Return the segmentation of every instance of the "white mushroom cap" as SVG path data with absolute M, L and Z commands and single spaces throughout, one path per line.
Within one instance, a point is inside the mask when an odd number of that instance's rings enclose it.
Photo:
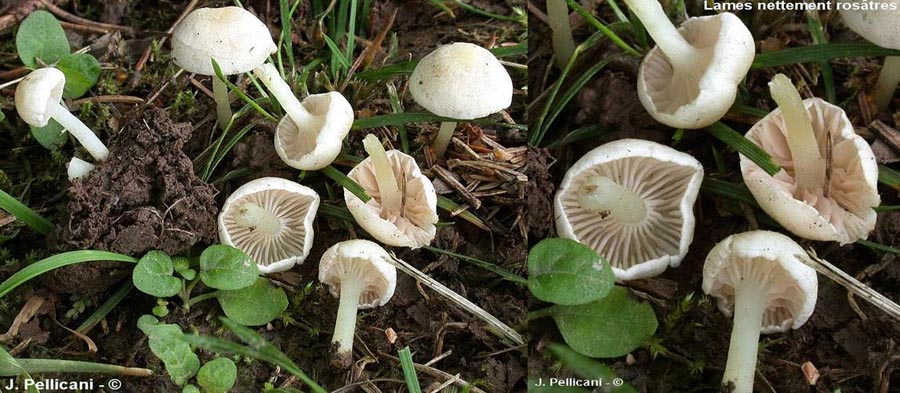
M 852 30 L 867 40 L 882 47 L 893 49 L 900 49 L 900 4 L 895 4 L 894 9 L 862 10 L 845 9 L 842 7 L 849 7 L 854 4 L 872 3 L 870 1 L 852 0 L 838 0 L 842 4 L 838 8 L 845 24 Z M 891 1 L 885 1 L 886 5 Z
M 420 169 L 414 158 L 397 150 L 391 150 L 386 153 L 392 166 L 392 170 L 403 195 L 403 212 L 399 215 L 395 212 L 387 212 L 382 209 L 381 196 L 375 174 L 375 169 L 370 157 L 362 161 L 348 173 L 348 176 L 360 184 L 372 198 L 366 204 L 349 190 L 344 190 L 345 203 L 353 216 L 360 226 L 376 239 L 387 245 L 399 247 L 407 247 L 415 249 L 431 243 L 437 231 L 434 224 L 438 221 L 437 210 L 437 196 L 433 185 L 429 179 L 421 173 Z
M 328 249 L 323 255 L 320 261 L 318 280 L 329 287 L 331 294 L 336 297 L 340 297 L 341 281 L 351 274 L 364 280 L 363 290 L 360 295 L 359 304 L 359 309 L 368 309 L 384 305 L 392 298 L 396 285 L 396 268 L 390 263 L 391 257 L 382 247 L 373 242 L 365 240 L 348 240 L 336 244 Z
M 200 8 L 187 15 L 174 29 L 172 37 L 172 55 L 176 63 L 187 71 L 204 75 L 215 75 L 210 59 L 215 59 L 224 74 L 229 75 L 247 72 L 264 63 L 270 54 L 278 50 L 266 25 L 254 15 L 240 7 L 231 6 L 219 8 Z
M 410 78 L 409 90 L 415 101 L 429 111 L 437 115 L 454 119 L 467 120 L 484 117 L 502 110 L 511 105 L 513 86 L 509 75 L 497 58 L 488 49 L 469 43 L 454 43 L 441 46 L 419 61 Z
M 705 263 L 703 273 L 703 291 L 717 299 L 719 308 L 727 317 L 733 314 L 735 283 L 741 280 L 759 280 L 758 285 L 767 287 L 768 299 L 765 314 L 763 318 L 761 332 L 765 334 L 785 331 L 791 328 L 796 329 L 803 325 L 815 310 L 818 283 L 815 270 L 803 263 L 802 258 L 808 257 L 805 251 L 795 242 L 788 237 L 778 233 L 766 231 L 753 231 L 730 236 L 715 246 L 710 252 Z
M 15 103 L 18 114 L 27 124 L 37 127 L 42 127 L 47 125 L 51 118 L 50 105 L 60 103 L 63 93 L 66 79 L 64 74 L 56 68 L 47 67 L 35 70 L 28 74 L 16 87 Z
M 578 241 L 592 248 L 609 261 L 617 278 L 623 280 L 651 277 L 660 274 L 668 267 L 677 267 L 686 254 L 693 239 L 695 222 L 693 209 L 703 177 L 703 169 L 700 163 L 691 156 L 660 144 L 643 140 L 625 139 L 603 145 L 586 154 L 569 169 L 558 190 L 555 200 L 556 228 L 559 236 Z M 599 211 L 584 207 L 585 198 L 591 198 L 596 187 L 619 187 L 639 200 L 641 212 L 627 211 L 630 216 L 624 219 L 609 210 Z M 607 184 L 597 183 L 604 178 Z M 627 197 L 621 195 L 619 202 Z
M 865 238 L 874 229 L 877 215 L 873 208 L 881 203 L 877 189 L 878 167 L 871 148 L 862 137 L 856 134 L 853 126 L 842 109 L 817 98 L 803 100 L 812 121 L 812 125 L 820 152 L 827 152 L 830 138 L 831 160 L 831 174 L 828 198 L 822 189 L 805 193 L 800 200 L 794 197 L 797 188 L 791 151 L 787 142 L 786 129 L 781 109 L 774 110 L 748 131 L 746 137 L 771 155 L 775 163 L 784 169 L 772 177 L 744 155 L 740 156 L 741 169 L 745 183 L 763 210 L 779 223 L 795 235 L 812 240 L 835 241 L 846 244 Z
M 319 206 L 320 198 L 314 190 L 294 182 L 280 178 L 266 177 L 248 182 L 233 192 L 228 198 L 222 208 L 218 220 L 220 243 L 238 248 L 256 261 L 262 274 L 288 270 L 297 264 L 302 264 L 312 247 L 314 233 L 312 223 Z
M 86 161 L 80 159 L 74 156 L 70 161 L 67 166 L 67 173 L 69 181 L 73 181 L 86 176 L 93 170 L 96 166 Z
M 711 125 L 723 117 L 734 103 L 738 86 L 749 70 L 755 55 L 755 45 L 752 35 L 737 16 L 726 12 L 714 16 L 694 17 L 684 22 L 678 29 L 686 41 L 699 51 L 695 67 L 675 67 L 658 47 L 654 47 L 646 56 L 641 65 L 638 77 L 638 95 L 644 107 L 659 122 L 675 128 L 697 129 Z
M 300 128 L 289 116 L 285 116 L 278 124 L 275 135 L 275 149 L 281 159 L 289 166 L 303 170 L 319 170 L 331 164 L 340 153 L 343 141 L 350 131 L 354 118 L 354 111 L 348 101 L 338 92 L 331 92 L 323 94 L 309 95 L 302 103 L 303 107 L 311 114 L 311 121 Z

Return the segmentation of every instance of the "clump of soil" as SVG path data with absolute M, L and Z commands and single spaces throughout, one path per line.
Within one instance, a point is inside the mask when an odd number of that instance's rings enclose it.
M 73 182 L 69 189 L 68 217 L 59 235 L 60 247 L 64 249 L 87 249 L 106 250 L 138 257 L 151 250 L 161 250 L 170 255 L 183 253 L 196 243 L 210 243 L 215 240 L 217 207 L 214 200 L 216 190 L 195 175 L 190 158 L 181 149 L 191 136 L 192 128 L 189 123 L 173 123 L 162 109 L 148 109 L 130 119 L 119 133 L 112 138 L 109 159 L 101 164 L 84 179 Z M 115 282 L 115 274 L 104 275 L 105 267 L 96 265 L 77 265 L 55 271 L 48 279 L 57 291 L 77 293 L 94 293 Z

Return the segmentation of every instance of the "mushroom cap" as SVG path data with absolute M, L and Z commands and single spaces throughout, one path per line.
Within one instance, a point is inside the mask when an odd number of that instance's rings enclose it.
M 676 128 L 697 129 L 711 125 L 723 117 L 735 101 L 738 86 L 749 70 L 755 56 L 755 44 L 751 33 L 738 17 L 730 13 L 724 12 L 718 15 L 688 18 L 678 29 L 684 38 L 702 54 L 696 59 L 697 67 L 693 69 L 676 69 L 659 47 L 654 47 L 645 57 L 640 68 L 638 78 L 638 95 L 643 105 L 652 117 L 663 124 Z
M 560 237 L 572 239 L 592 248 L 609 261 L 618 280 L 629 280 L 656 276 L 669 267 L 677 267 L 686 254 L 693 239 L 695 223 L 693 209 L 703 177 L 703 166 L 691 156 L 660 144 L 639 139 L 623 139 L 606 144 L 592 150 L 574 164 L 567 172 L 558 190 L 554 203 L 557 233 Z M 621 222 L 613 216 L 604 216 L 583 208 L 578 201 L 578 191 L 589 178 L 598 175 L 605 176 L 642 197 L 648 213 L 641 222 L 634 224 Z
M 314 233 L 312 223 L 319 206 L 320 198 L 314 190 L 289 180 L 272 177 L 265 177 L 248 182 L 237 189 L 227 198 L 218 218 L 219 238 L 221 243 L 240 249 L 254 260 L 262 273 L 270 273 L 288 270 L 297 264 L 302 264 L 309 253 L 312 246 Z M 247 202 L 256 204 L 276 216 L 283 223 L 278 233 L 273 236 L 237 225 L 235 218 L 237 211 Z
M 760 275 L 767 281 L 758 283 L 769 287 L 766 309 L 760 332 L 766 334 L 785 331 L 790 328 L 797 329 L 805 323 L 815 309 L 818 282 L 815 270 L 803 263 L 802 258 L 808 257 L 805 251 L 795 242 L 785 235 L 768 231 L 752 231 L 730 236 L 715 246 L 709 253 L 704 265 L 702 286 L 705 293 L 717 299 L 719 309 L 727 316 L 732 316 L 734 305 L 734 283 L 745 278 L 762 280 Z
M 431 243 L 435 236 L 436 228 L 434 224 L 438 221 L 437 210 L 437 197 L 432 181 L 422 174 L 414 158 L 397 150 L 391 150 L 386 152 L 388 158 L 392 165 L 392 171 L 403 194 L 403 213 L 399 216 L 391 213 L 385 218 L 381 203 L 381 196 L 376 179 L 374 166 L 370 158 L 366 158 L 349 172 L 348 176 L 359 183 L 372 198 L 366 203 L 348 190 L 344 189 L 344 199 L 349 210 L 360 226 L 376 239 L 386 245 L 416 249 Z
M 437 115 L 454 119 L 467 120 L 485 117 L 511 106 L 513 86 L 509 75 L 497 58 L 488 49 L 469 43 L 453 43 L 441 46 L 420 60 L 410 78 L 409 90 L 415 101 L 429 111 Z
M 396 268 L 390 261 L 391 257 L 383 248 L 376 243 L 365 240 L 348 240 L 336 244 L 325 251 L 320 261 L 318 277 L 319 281 L 327 285 L 331 294 L 336 297 L 340 297 L 341 282 L 345 276 L 354 273 L 365 281 L 365 286 L 360 295 L 359 304 L 359 309 L 367 309 L 376 307 L 386 304 L 392 297 L 395 290 L 397 277 Z
M 879 46 L 891 49 L 900 49 L 900 5 L 893 9 L 881 10 L 855 10 L 845 9 L 838 7 L 845 24 L 852 30 L 867 40 Z M 866 2 L 858 0 L 839 0 L 839 3 L 866 3 Z
M 300 127 L 289 117 L 285 116 L 277 125 L 274 142 L 276 151 L 281 159 L 290 167 L 303 170 L 319 170 L 331 164 L 340 153 L 343 141 L 348 134 L 354 120 L 354 112 L 349 102 L 338 91 L 321 94 L 311 95 L 302 101 L 302 105 L 314 117 L 311 122 Z
M 176 64 L 189 72 L 205 75 L 215 75 L 210 59 L 216 60 L 224 75 L 238 74 L 250 71 L 264 63 L 270 54 L 275 52 L 277 48 L 266 25 L 250 12 L 238 7 L 231 6 L 219 8 L 200 8 L 187 15 L 175 28 L 172 35 L 172 55 Z
M 873 208 L 881 203 L 877 188 L 878 168 L 873 151 L 863 138 L 856 134 L 852 124 L 842 109 L 817 98 L 803 100 L 812 121 L 812 126 L 821 152 L 828 152 L 829 134 L 831 149 L 831 176 L 829 184 L 830 190 L 828 198 L 822 191 L 804 194 L 802 200 L 795 198 L 796 185 L 792 155 L 786 139 L 786 129 L 781 109 L 776 109 L 757 123 L 746 133 L 746 137 L 771 155 L 774 162 L 783 169 L 773 177 L 745 156 L 740 156 L 741 169 L 745 183 L 764 211 L 793 234 L 807 239 L 825 241 L 837 241 L 844 245 L 865 238 L 874 229 L 877 215 Z
M 32 71 L 19 82 L 15 94 L 15 105 L 19 115 L 27 124 L 37 127 L 46 126 L 51 118 L 47 107 L 53 103 L 59 103 L 62 97 L 66 80 L 65 75 L 59 70 L 50 66 Z

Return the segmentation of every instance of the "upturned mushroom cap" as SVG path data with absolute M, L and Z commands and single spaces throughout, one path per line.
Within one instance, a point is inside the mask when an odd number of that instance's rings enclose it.
M 496 57 L 488 49 L 469 43 L 452 43 L 438 48 L 419 61 L 410 78 L 409 90 L 415 101 L 429 111 L 437 115 L 454 119 L 467 120 L 484 117 L 502 110 L 511 105 L 513 86 L 510 76 Z
M 703 291 L 717 299 L 719 308 L 727 317 L 733 314 L 735 283 L 741 280 L 757 280 L 759 286 L 768 288 L 768 300 L 761 330 L 764 334 L 783 332 L 791 328 L 796 329 L 803 325 L 815 310 L 817 291 L 817 279 L 815 270 L 803 263 L 802 258 L 808 257 L 805 251 L 795 242 L 788 237 L 778 233 L 766 231 L 753 231 L 730 236 L 715 246 L 710 252 L 705 263 L 703 273 Z
M 286 116 L 278 123 L 275 135 L 275 149 L 281 159 L 289 166 L 303 170 L 319 170 L 331 164 L 340 153 L 343 141 L 348 134 L 354 120 L 354 111 L 348 101 L 338 92 L 331 92 L 323 94 L 309 95 L 302 103 L 305 109 L 314 117 L 310 124 L 304 124 L 300 130 L 296 123 Z
M 881 203 L 877 189 L 878 167 L 871 147 L 857 133 L 842 109 L 817 98 L 803 100 L 809 114 L 820 152 L 831 151 L 831 176 L 826 197 L 825 189 L 805 193 L 800 199 L 795 195 L 797 189 L 791 152 L 787 141 L 785 125 L 781 109 L 774 110 L 748 131 L 746 137 L 771 155 L 775 163 L 783 168 L 773 178 L 746 156 L 740 155 L 741 169 L 745 183 L 764 211 L 793 234 L 808 239 L 824 241 L 837 241 L 844 245 L 865 238 L 874 229 L 877 215 L 873 208 Z
M 559 236 L 578 241 L 592 248 L 609 261 L 617 278 L 623 280 L 651 277 L 660 274 L 668 267 L 677 267 L 686 254 L 693 239 L 695 222 L 693 209 L 703 177 L 703 169 L 700 163 L 689 155 L 650 141 L 631 139 L 625 139 L 603 145 L 586 154 L 569 169 L 558 190 L 555 200 L 556 229 Z M 594 180 L 603 177 L 639 196 L 646 211 L 633 222 L 626 222 L 610 212 L 598 212 L 583 207 L 582 200 L 584 187 L 590 187 Z
M 312 246 L 314 233 L 312 223 L 319 206 L 320 198 L 314 190 L 294 182 L 280 178 L 266 177 L 248 182 L 233 192 L 227 199 L 218 218 L 219 236 L 221 243 L 240 249 L 256 261 L 262 274 L 288 270 L 297 264 L 302 264 L 309 253 Z M 263 209 L 273 216 L 280 224 L 273 233 L 268 233 L 260 228 L 242 226 L 240 215 L 246 213 L 248 206 L 256 206 Z
M 430 243 L 436 235 L 435 224 L 438 220 L 437 212 L 437 196 L 433 185 L 429 179 L 422 174 L 414 158 L 397 150 L 392 150 L 385 152 L 392 165 L 392 170 L 403 195 L 402 214 L 382 210 L 381 198 L 373 164 L 371 158 L 366 158 L 349 172 L 348 176 L 360 184 L 372 198 L 366 204 L 349 190 L 344 190 L 345 202 L 350 212 L 361 227 L 379 241 L 387 245 L 399 247 L 419 248 Z
M 215 59 L 224 74 L 229 75 L 247 72 L 264 63 L 270 54 L 276 51 L 277 47 L 264 23 L 251 13 L 239 7 L 231 6 L 219 8 L 200 8 L 187 15 L 174 29 L 172 37 L 172 55 L 177 65 L 189 72 L 205 75 L 215 75 L 210 59 Z
M 900 49 L 900 4 L 892 9 L 866 10 L 855 10 L 838 7 L 845 24 L 852 30 L 867 40 L 882 47 L 893 49 Z M 872 3 L 868 1 L 854 0 L 839 0 L 839 3 L 850 5 L 857 4 Z M 890 4 L 889 0 L 883 3 Z
M 46 126 L 51 118 L 48 105 L 54 103 L 59 103 L 62 98 L 65 82 L 65 75 L 56 68 L 46 67 L 32 71 L 19 82 L 15 94 L 15 106 L 19 115 L 27 124 L 37 127 Z
M 641 65 L 638 77 L 638 95 L 644 107 L 657 121 L 675 128 L 697 129 L 711 125 L 723 117 L 734 102 L 738 86 L 749 70 L 755 55 L 755 45 L 752 35 L 737 16 L 727 12 L 716 15 L 690 18 L 677 29 L 689 43 L 701 52 L 696 61 L 696 66 L 689 69 L 676 68 L 658 47 L 654 47 L 645 57 Z
M 392 298 L 396 285 L 396 268 L 389 262 L 391 257 L 382 247 L 373 242 L 365 240 L 348 240 L 336 244 L 328 249 L 323 255 L 320 261 L 318 280 L 329 287 L 331 294 L 336 297 L 340 297 L 341 282 L 345 277 L 352 276 L 364 279 L 364 288 L 360 296 L 359 303 L 359 309 L 368 309 L 384 305 Z

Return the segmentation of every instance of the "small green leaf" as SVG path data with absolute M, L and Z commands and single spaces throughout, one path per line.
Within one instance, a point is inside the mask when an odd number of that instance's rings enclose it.
M 148 336 L 149 346 L 151 350 L 164 364 L 171 379 L 176 385 L 181 386 L 196 374 L 200 367 L 200 361 L 187 342 L 183 338 L 183 333 L 178 325 L 170 324 L 159 324 L 155 317 L 144 315 L 138 319 L 138 328 Z
M 589 303 L 603 298 L 613 289 L 615 279 L 609 263 L 604 260 L 592 249 L 570 239 L 553 238 L 543 240 L 531 249 L 528 258 L 529 288 L 534 296 L 544 301 L 564 305 L 573 305 Z
M 80 97 L 96 84 L 99 78 L 101 71 L 101 66 L 97 59 L 91 55 L 86 53 L 76 53 L 62 57 L 56 67 L 66 75 L 66 81 L 63 96 L 68 99 L 72 99 Z
M 217 358 L 201 366 L 197 376 L 197 383 L 208 393 L 224 393 L 229 391 L 235 383 L 237 370 L 234 362 L 226 358 Z
M 201 393 L 200 389 L 197 387 L 193 385 L 187 385 L 183 388 L 182 393 Z
M 281 315 L 287 309 L 288 300 L 284 290 L 271 284 L 264 278 L 258 278 L 254 284 L 246 288 L 235 290 L 221 290 L 217 292 L 217 298 L 223 310 L 227 317 L 244 326 L 257 326 L 266 324 Z
M 5 120 L 5 116 L 4 112 L 0 111 L 0 122 L 4 121 Z
M 35 59 L 39 59 L 45 64 L 53 64 L 70 53 L 70 47 L 66 35 L 58 21 L 50 12 L 40 10 L 31 13 L 20 25 L 16 35 L 16 47 L 20 58 L 25 66 L 31 68 L 38 68 L 42 66 Z
M 626 288 L 616 286 L 605 298 L 591 303 L 573 306 L 563 305 L 553 306 L 549 311 L 567 344 L 575 351 L 591 357 L 609 358 L 623 356 L 646 343 L 656 330 L 657 322 L 654 311 L 649 304 L 639 302 L 631 298 Z
M 160 251 L 150 251 L 143 257 L 138 262 L 132 273 L 132 277 L 135 287 L 141 291 L 150 295 L 163 298 L 174 296 L 181 290 L 181 280 L 173 276 L 174 266 L 172 259 L 167 255 Z
M 54 120 L 52 118 L 48 123 L 48 124 L 42 127 L 29 126 L 32 135 L 39 144 L 48 150 L 55 151 L 62 147 L 68 140 L 67 134 L 62 126 Z
M 180 275 L 185 279 L 189 281 L 193 280 L 196 276 L 196 271 L 193 269 L 187 269 L 185 270 L 181 270 L 177 271 L 179 275 Z
M 255 262 L 243 252 L 233 247 L 225 245 L 213 245 L 202 252 L 200 259 L 200 277 L 203 283 L 212 288 L 226 290 L 234 290 L 244 288 L 253 284 L 259 276 L 259 271 Z

